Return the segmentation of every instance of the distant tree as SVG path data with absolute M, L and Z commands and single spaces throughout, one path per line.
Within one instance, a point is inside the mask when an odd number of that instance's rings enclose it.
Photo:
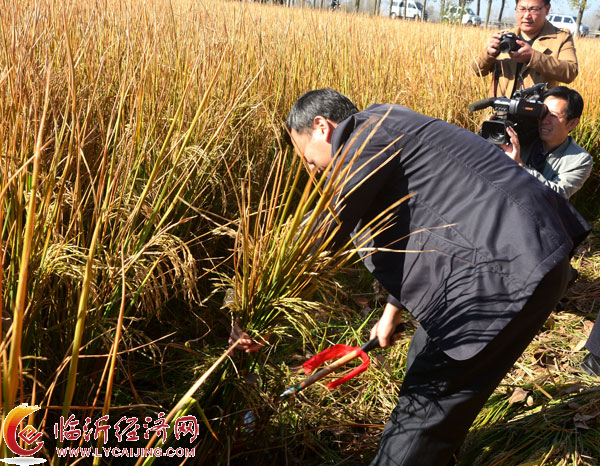
M 476 15 L 479 16 L 480 14 L 480 0 L 477 0 Z
M 444 17 L 445 9 L 445 0 L 440 0 L 440 22 L 442 22 L 442 18 Z
M 421 21 L 424 21 L 424 18 L 426 10 L 427 4 L 427 0 L 423 0 L 423 9 L 421 13 Z
M 380 14 L 381 4 L 381 0 L 375 0 L 374 3 L 373 14 L 377 16 L 378 15 Z
M 355 10 L 357 13 L 360 9 L 360 4 L 361 0 L 355 0 Z
M 569 2 L 574 8 L 578 10 L 578 13 L 576 23 L 576 32 L 574 35 L 578 36 L 579 35 L 580 27 L 581 22 L 584 11 L 587 5 L 587 0 L 569 0 Z
M 473 1 L 471 0 L 459 0 L 459 7 L 460 11 L 459 16 L 459 23 L 462 23 L 462 18 L 465 13 L 467 3 L 471 3 Z
M 488 5 L 486 15 L 485 25 L 487 29 L 488 26 L 491 12 L 492 0 L 488 0 Z
M 505 4 L 505 0 L 501 0 L 501 5 L 499 14 L 498 18 L 498 22 L 502 22 L 502 17 Z

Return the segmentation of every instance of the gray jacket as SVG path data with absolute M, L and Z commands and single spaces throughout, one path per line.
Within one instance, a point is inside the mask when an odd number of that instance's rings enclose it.
M 591 173 L 593 162 L 592 157 L 583 149 L 569 136 L 561 145 L 549 153 L 544 166 L 541 172 L 532 167 L 530 158 L 532 153 L 536 147 L 536 142 L 522 149 L 521 159 L 525 165 L 524 168 L 532 175 L 541 182 L 565 198 L 568 199 L 581 188 Z

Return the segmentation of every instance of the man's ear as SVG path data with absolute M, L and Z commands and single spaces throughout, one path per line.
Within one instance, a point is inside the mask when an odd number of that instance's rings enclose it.
M 331 143 L 331 139 L 333 134 L 333 131 L 337 125 L 330 120 L 322 116 L 319 115 L 314 118 L 313 123 L 313 136 L 316 132 L 324 138 L 326 142 Z
M 566 126 L 569 132 L 576 128 L 580 121 L 580 118 L 574 118 L 568 121 Z

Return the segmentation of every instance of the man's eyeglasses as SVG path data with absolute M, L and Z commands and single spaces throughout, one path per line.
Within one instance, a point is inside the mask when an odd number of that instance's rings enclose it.
M 527 7 L 529 8 L 523 7 L 518 7 L 516 8 L 516 12 L 520 14 L 525 14 L 523 13 L 528 12 L 534 15 L 536 15 L 540 13 L 540 11 L 545 7 L 534 6 L 532 7 Z

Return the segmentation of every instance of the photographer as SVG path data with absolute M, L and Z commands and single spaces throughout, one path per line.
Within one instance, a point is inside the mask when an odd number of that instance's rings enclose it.
M 554 87 L 558 82 L 569 83 L 575 79 L 578 73 L 578 64 L 573 39 L 569 32 L 555 27 L 546 20 L 550 7 L 550 0 L 517 0 L 516 11 L 517 28 L 512 32 L 516 36 L 513 40 L 507 39 L 511 46 L 509 53 L 501 53 L 501 42 L 502 34 L 496 33 L 490 37 L 484 51 L 473 64 L 474 71 L 484 76 L 492 72 L 493 77 L 489 95 L 494 97 L 499 96 L 512 97 L 516 90 L 527 88 L 539 83 L 547 82 L 549 87 Z

